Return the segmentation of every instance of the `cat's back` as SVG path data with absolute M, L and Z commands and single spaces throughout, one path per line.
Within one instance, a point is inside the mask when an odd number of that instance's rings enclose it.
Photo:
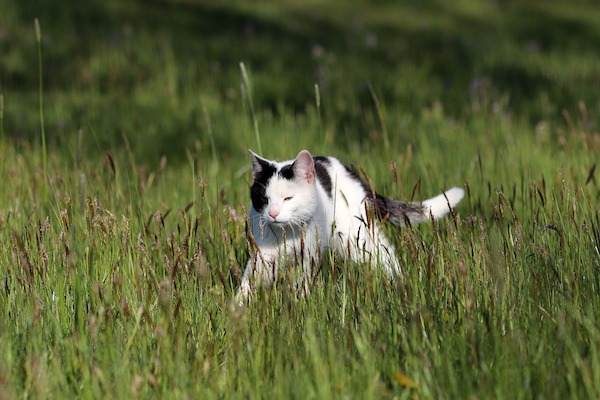
M 345 165 L 335 157 L 329 156 L 314 156 L 317 177 L 324 190 L 330 198 L 339 200 L 338 197 L 342 197 L 342 200 L 349 205 L 354 204 L 360 204 L 366 196 L 368 188 L 361 180 L 355 171 Z

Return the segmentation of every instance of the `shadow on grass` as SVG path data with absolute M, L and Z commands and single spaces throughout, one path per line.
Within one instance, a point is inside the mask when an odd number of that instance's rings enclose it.
M 191 105 L 201 94 L 211 97 L 213 108 L 239 107 L 240 61 L 245 62 L 252 72 L 255 108 L 260 112 L 303 114 L 314 104 L 314 83 L 321 89 L 325 116 L 337 130 L 347 131 L 350 138 L 362 140 L 373 122 L 364 116 L 375 112 L 370 85 L 386 108 L 417 115 L 434 101 L 440 101 L 448 115 L 460 117 L 474 99 L 492 102 L 507 94 L 509 111 L 532 123 L 559 115 L 560 108 L 574 108 L 580 99 L 592 107 L 600 104 L 600 94 L 594 89 L 599 81 L 597 49 L 600 45 L 600 28 L 589 6 L 567 6 L 556 0 L 542 5 L 532 1 L 482 5 L 472 1 L 459 6 L 433 2 L 379 2 L 373 7 L 359 2 L 310 8 L 290 1 L 282 4 L 259 3 L 254 7 L 239 1 L 225 6 L 202 1 L 90 1 L 85 3 L 32 1 L 15 2 L 17 34 L 6 33 L 1 40 L 1 49 L 12 56 L 0 61 L 4 90 L 15 95 L 6 101 L 19 103 L 21 94 L 26 109 L 38 87 L 33 19 L 40 18 L 43 34 L 45 93 L 93 93 L 98 98 L 109 98 L 108 103 L 97 99 L 98 112 L 113 117 L 111 122 L 98 117 L 99 148 L 120 142 L 120 136 L 144 132 L 157 149 L 153 152 L 180 152 L 191 144 L 190 131 L 198 130 L 199 111 Z M 85 98 L 74 108 L 72 99 L 64 102 L 62 124 L 49 116 L 49 135 L 73 134 L 84 121 L 95 121 L 85 109 Z M 29 118 L 6 118 L 6 133 L 35 138 L 35 123 Z M 163 111 L 166 97 L 178 96 L 186 105 L 177 104 Z M 591 64 L 578 70 L 573 65 L 579 61 Z M 228 118 L 224 110 L 216 115 Z M 225 147 L 230 140 L 218 140 Z M 29 26 L 31 35 L 23 37 Z M 576 54 L 580 59 L 569 61 Z

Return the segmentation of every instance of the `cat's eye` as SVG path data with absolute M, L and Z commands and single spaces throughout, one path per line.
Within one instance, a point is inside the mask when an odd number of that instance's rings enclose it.
M 286 197 L 282 200 L 287 201 L 291 200 L 293 196 L 288 196 L 290 197 Z

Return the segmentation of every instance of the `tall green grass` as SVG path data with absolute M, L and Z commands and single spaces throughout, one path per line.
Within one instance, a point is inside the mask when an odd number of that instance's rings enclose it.
M 4 181 L 0 219 L 2 279 L 1 303 L 5 305 L 1 332 L 3 388 L 15 396 L 48 397 L 215 397 L 374 398 L 404 396 L 435 397 L 596 397 L 600 389 L 598 356 L 600 296 L 599 218 L 595 181 L 585 182 L 598 148 L 587 148 L 594 137 L 585 132 L 569 134 L 569 148 L 551 149 L 531 139 L 517 124 L 499 117 L 478 114 L 466 125 L 427 119 L 435 143 L 425 140 L 409 159 L 398 160 L 402 170 L 422 171 L 421 195 L 430 195 L 448 183 L 464 183 L 469 193 L 451 218 L 411 229 L 390 231 L 405 269 L 404 279 L 391 282 L 371 270 L 340 261 L 323 263 L 306 298 L 296 301 L 284 277 L 273 289 L 262 291 L 250 307 L 236 307 L 232 301 L 248 254 L 245 236 L 248 173 L 236 178 L 237 165 L 220 165 L 212 178 L 202 160 L 191 168 L 166 165 L 150 171 L 131 162 L 126 154 L 100 156 L 77 163 L 50 151 L 48 165 L 51 197 L 42 197 L 45 177 L 39 152 L 6 140 L 2 144 Z M 393 175 L 372 151 L 370 156 L 340 156 L 379 173 L 370 176 L 398 198 L 410 191 L 420 175 L 402 177 L 399 191 L 393 186 Z M 492 138 L 482 138 L 470 160 L 462 161 L 462 137 L 473 134 L 470 124 L 495 124 L 499 146 L 483 145 Z M 458 139 L 455 145 L 437 146 L 447 134 Z M 520 147 L 513 145 L 511 137 L 515 130 L 523 133 Z
M 240 72 L 241 56 L 232 63 L 235 72 L 215 67 L 209 79 L 181 58 L 181 41 L 171 42 L 172 31 L 161 25 L 163 39 L 140 27 L 161 21 L 165 13 L 178 19 L 181 37 L 197 39 L 209 64 L 241 43 L 236 37 L 198 38 L 189 17 L 225 15 L 228 21 L 251 20 L 246 32 L 267 28 L 290 39 L 315 26 L 309 18 L 288 19 L 287 14 L 312 15 L 302 5 L 289 0 L 280 6 L 260 2 L 252 12 L 242 3 L 215 9 L 202 3 L 166 2 L 145 6 L 107 2 L 113 20 L 95 28 L 102 34 L 118 28 L 118 38 L 85 42 L 97 46 L 88 53 L 72 42 L 73 54 L 65 58 L 60 40 L 51 37 L 73 30 L 69 12 L 85 19 L 88 11 L 74 7 L 58 17 L 51 9 L 39 16 L 44 28 L 44 112 L 48 135 L 47 150 L 39 140 L 39 117 L 26 121 L 39 110 L 35 42 L 10 51 L 0 63 L 11 80 L 3 85 L 0 185 L 0 398 L 596 398 L 600 396 L 600 224 L 598 179 L 594 173 L 600 148 L 594 93 L 585 90 L 561 111 L 553 91 L 535 93 L 531 102 L 501 91 L 495 78 L 474 80 L 470 89 L 441 91 L 436 58 L 428 68 L 405 64 L 392 68 L 383 57 L 335 38 L 363 36 L 325 27 L 364 9 L 368 26 L 385 45 L 402 29 L 391 22 L 399 14 L 412 30 L 424 25 L 451 34 L 450 44 L 467 37 L 456 14 L 481 16 L 490 10 L 476 2 L 460 2 L 452 17 L 440 16 L 432 2 L 421 8 L 327 4 L 346 13 L 315 24 L 332 39 L 328 83 L 302 80 L 300 70 L 279 63 L 276 53 L 267 65 L 244 63 L 253 74 Z M 400 199 L 427 198 L 454 184 L 464 187 L 468 194 L 451 216 L 436 223 L 389 231 L 404 269 L 403 279 L 392 281 L 371 270 L 330 255 L 320 266 L 306 298 L 296 299 L 285 272 L 272 288 L 260 291 L 249 307 L 238 307 L 233 300 L 249 253 L 245 236 L 251 177 L 247 148 L 261 148 L 264 157 L 290 159 L 302 148 L 336 157 L 363 170 L 381 192 Z M 516 59 L 520 51 L 502 21 L 516 12 L 503 8 L 494 21 L 501 43 L 484 61 L 502 71 L 502 52 L 515 58 L 516 70 L 535 71 L 543 57 L 558 59 L 559 50 Z M 591 71 L 577 70 L 567 61 L 552 65 L 551 81 L 579 88 Z M 541 22 L 568 8 L 570 17 L 591 28 L 594 14 L 552 2 Z M 258 53 L 276 48 L 281 38 L 258 33 L 251 41 Z M 18 7 L 12 3 L 2 18 L 28 16 L 37 7 L 25 1 Z M 66 86 L 57 59 L 82 68 Z M 128 15 L 139 11 L 143 24 L 128 26 Z M 285 33 L 277 29 L 279 20 L 293 22 Z M 423 44 L 436 45 L 435 35 L 425 33 Z M 450 65 L 448 70 L 467 81 L 474 75 L 462 75 Z M 289 58 L 298 47 L 280 47 Z M 526 3 L 517 10 L 536 10 L 537 5 Z M 108 12 L 98 3 L 92 3 L 94 11 Z M 61 25 L 43 17 L 61 18 Z

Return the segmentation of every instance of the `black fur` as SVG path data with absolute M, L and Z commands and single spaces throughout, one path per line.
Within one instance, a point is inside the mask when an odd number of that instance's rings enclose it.
M 332 198 L 332 181 L 329 172 L 327 168 L 330 164 L 330 160 L 326 157 L 322 157 L 318 156 L 314 158 L 315 162 L 315 166 L 317 177 L 320 183 L 323 187 L 330 198 Z
M 250 189 L 252 205 L 257 212 L 261 212 L 267 204 L 268 200 L 266 196 L 266 188 L 270 179 L 271 179 L 276 172 L 276 168 L 273 164 L 267 163 L 259 159 L 260 167 L 257 171 L 255 168 L 254 182 Z
M 283 178 L 289 180 L 293 180 L 294 178 L 294 163 L 290 164 L 283 167 L 282 167 L 278 174 Z

